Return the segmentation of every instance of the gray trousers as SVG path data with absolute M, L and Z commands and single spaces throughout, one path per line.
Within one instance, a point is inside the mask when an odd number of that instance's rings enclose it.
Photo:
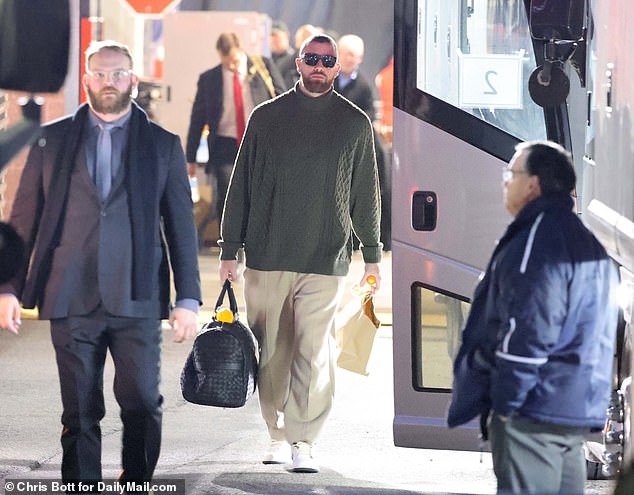
M 583 449 L 584 436 L 588 428 L 570 427 L 536 422 L 520 417 L 513 417 L 505 422 L 497 415 L 493 413 L 489 426 L 489 432 L 492 450 L 493 464 L 498 483 L 498 494 L 537 494 L 541 495 L 554 494 L 579 495 L 583 494 L 586 477 L 586 467 Z

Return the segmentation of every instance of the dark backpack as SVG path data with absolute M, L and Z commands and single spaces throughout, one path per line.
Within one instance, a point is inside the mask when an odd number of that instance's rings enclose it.
M 204 326 L 194 342 L 181 374 L 181 386 L 183 397 L 190 402 L 203 405 L 234 408 L 243 406 L 253 394 L 256 388 L 259 351 L 257 340 L 250 329 L 238 320 L 237 304 L 231 283 L 227 280 L 224 284 L 216 305 L 216 312 L 211 322 Z M 217 319 L 218 311 L 222 306 L 225 294 L 229 296 L 230 308 L 233 318 L 233 322 L 222 322 Z

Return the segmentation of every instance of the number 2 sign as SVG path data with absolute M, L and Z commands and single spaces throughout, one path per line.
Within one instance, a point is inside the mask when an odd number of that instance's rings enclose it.
M 522 109 L 522 55 L 479 55 L 461 54 L 459 58 L 459 73 L 460 79 L 459 104 L 460 108 L 489 108 Z

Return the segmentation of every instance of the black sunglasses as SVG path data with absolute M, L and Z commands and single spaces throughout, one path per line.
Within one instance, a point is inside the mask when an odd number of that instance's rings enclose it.
M 307 65 L 312 66 L 316 66 L 321 59 L 324 68 L 330 68 L 334 67 L 337 61 L 337 57 L 330 55 L 320 55 L 313 53 L 305 53 L 302 58 Z

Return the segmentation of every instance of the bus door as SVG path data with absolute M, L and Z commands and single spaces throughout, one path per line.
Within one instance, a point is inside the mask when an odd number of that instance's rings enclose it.
M 495 244 L 511 219 L 504 209 L 502 195 L 502 172 L 519 141 L 546 138 L 544 113 L 528 96 L 527 81 L 535 65 L 524 0 L 395 0 L 395 98 L 393 148 L 392 224 L 394 387 L 395 414 L 393 424 L 395 444 L 400 446 L 451 449 L 474 449 L 478 447 L 478 427 L 476 423 L 450 430 L 446 426 L 445 418 L 452 386 L 452 362 L 460 343 L 461 331 L 469 309 L 469 300 Z

